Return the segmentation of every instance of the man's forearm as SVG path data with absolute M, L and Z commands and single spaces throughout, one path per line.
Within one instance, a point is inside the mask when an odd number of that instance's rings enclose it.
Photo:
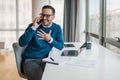
M 19 45 L 22 47 L 27 45 L 32 38 L 34 31 L 35 30 L 32 30 L 31 28 L 27 30 L 19 39 Z
M 64 47 L 64 41 L 61 40 L 60 42 L 55 40 L 54 38 L 51 44 L 50 42 L 51 45 L 60 50 L 62 50 Z

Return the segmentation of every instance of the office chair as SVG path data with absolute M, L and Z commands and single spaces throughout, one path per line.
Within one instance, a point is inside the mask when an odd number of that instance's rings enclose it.
M 17 68 L 20 78 L 21 77 L 26 79 L 25 75 L 23 74 L 21 66 L 22 60 L 22 54 L 26 47 L 20 47 L 18 43 L 16 42 L 17 43 L 13 43 L 13 48 L 15 56 Z
M 1 50 L 4 49 L 5 49 L 5 42 L 0 42 L 0 52 L 1 54 Z

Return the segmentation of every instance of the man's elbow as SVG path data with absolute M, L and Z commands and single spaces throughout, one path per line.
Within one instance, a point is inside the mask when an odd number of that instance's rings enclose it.
M 61 45 L 59 48 L 59 50 L 62 50 L 64 47 L 64 45 Z
M 19 45 L 20 47 L 24 47 L 26 45 L 22 43 L 24 42 L 19 41 Z

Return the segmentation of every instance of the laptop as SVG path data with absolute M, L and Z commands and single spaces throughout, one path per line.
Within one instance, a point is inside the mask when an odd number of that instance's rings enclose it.
M 78 54 L 82 51 L 74 50 L 64 50 L 61 55 L 62 56 L 78 56 Z M 86 42 L 83 44 L 82 45 L 79 49 L 80 50 L 85 47 L 86 47 L 87 43 Z M 64 44 L 68 47 L 74 47 L 74 45 L 72 44 Z
M 79 54 L 78 50 L 64 50 L 61 55 L 62 56 L 78 56 L 78 52 Z

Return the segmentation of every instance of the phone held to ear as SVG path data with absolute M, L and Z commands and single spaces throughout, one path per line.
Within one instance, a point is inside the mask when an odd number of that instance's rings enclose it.
M 41 20 L 36 23 L 39 24 L 43 21 Z

